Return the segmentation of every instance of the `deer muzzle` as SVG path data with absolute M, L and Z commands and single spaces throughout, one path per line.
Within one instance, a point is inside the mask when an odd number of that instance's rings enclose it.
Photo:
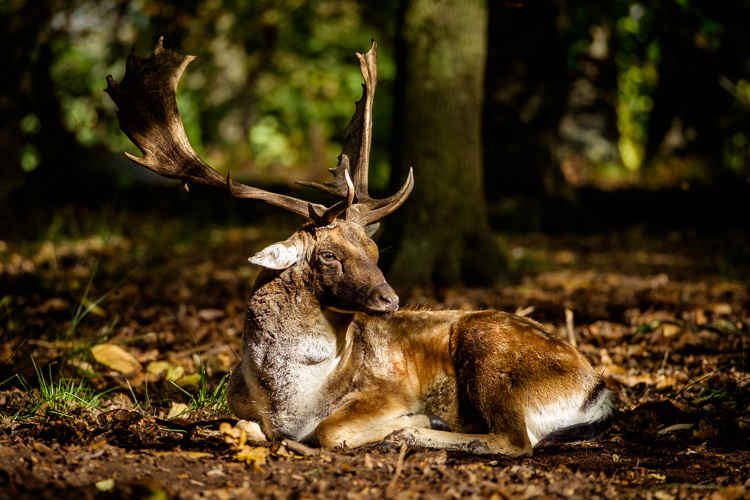
M 394 312 L 399 308 L 399 297 L 389 284 L 385 282 L 372 288 L 366 303 L 366 313 L 383 314 Z

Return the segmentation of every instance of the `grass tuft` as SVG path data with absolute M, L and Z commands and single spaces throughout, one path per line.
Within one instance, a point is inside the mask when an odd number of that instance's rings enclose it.
M 62 377 L 55 379 L 52 373 L 51 366 L 48 366 L 48 373 L 46 377 L 43 371 L 38 365 L 33 357 L 32 362 L 36 373 L 38 384 L 38 390 L 32 390 L 21 375 L 16 374 L 13 378 L 17 379 L 22 389 L 30 398 L 31 402 L 15 413 L 14 419 L 25 419 L 34 416 L 41 410 L 65 416 L 69 416 L 67 412 L 77 408 L 86 408 L 91 409 L 99 407 L 103 396 L 114 389 L 98 392 L 93 389 L 82 379 Z
M 231 410 L 228 403 L 226 393 L 230 374 L 225 374 L 214 388 L 210 389 L 205 367 L 201 365 L 198 393 L 192 394 L 179 385 L 172 381 L 169 381 L 189 398 L 188 403 L 192 411 L 197 411 L 201 410 L 210 414 L 231 414 Z
M 72 316 L 70 325 L 64 335 L 65 339 L 69 339 L 74 336 L 80 323 L 91 313 L 100 310 L 99 305 L 113 291 L 111 290 L 105 293 L 99 297 L 93 300 L 88 297 L 97 271 L 98 264 L 95 264 L 81 299 L 76 306 Z

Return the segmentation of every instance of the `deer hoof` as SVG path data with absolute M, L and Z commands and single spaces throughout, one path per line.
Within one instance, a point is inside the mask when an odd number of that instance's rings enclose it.
M 431 414 L 426 414 L 429 419 L 430 428 L 434 430 L 438 430 L 442 431 L 451 432 L 451 428 L 447 422 L 441 418 L 435 415 Z

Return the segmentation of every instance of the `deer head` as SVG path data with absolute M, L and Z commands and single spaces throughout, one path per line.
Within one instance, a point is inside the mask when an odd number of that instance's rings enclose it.
M 377 264 L 379 253 L 376 245 L 360 224 L 342 220 L 337 220 L 326 226 L 307 225 L 282 242 L 275 243 L 265 248 L 249 259 L 253 263 L 272 270 L 281 270 L 296 266 L 306 269 L 309 283 L 320 304 L 339 312 L 353 312 L 360 311 L 372 314 L 382 314 L 398 310 L 399 298 L 387 282 Z
M 345 131 L 344 143 L 337 167 L 330 169 L 334 179 L 325 183 L 301 183 L 331 194 L 336 200 L 329 206 L 309 202 L 293 197 L 274 193 L 233 181 L 228 174 L 225 178 L 203 161 L 194 151 L 187 137 L 177 108 L 176 91 L 180 79 L 187 66 L 195 58 L 164 48 L 161 36 L 151 56 L 143 58 L 132 54 L 128 57 L 125 76 L 119 84 L 107 75 L 107 92 L 116 104 L 121 129 L 143 153 L 141 158 L 125 153 L 130 160 L 166 177 L 180 179 L 186 187 L 191 182 L 226 188 L 232 197 L 260 200 L 308 218 L 308 222 L 288 239 L 269 246 L 250 258 L 251 262 L 269 269 L 281 271 L 296 265 L 310 267 L 314 292 L 322 304 L 339 310 L 378 313 L 392 312 L 398 308 L 398 298 L 377 266 L 378 253 L 377 246 L 369 237 L 377 227 L 378 221 L 394 211 L 403 204 L 413 189 L 413 172 L 410 168 L 406 181 L 396 194 L 384 199 L 371 198 L 368 188 L 369 160 L 372 136 L 372 109 L 377 79 L 377 45 L 374 41 L 366 54 L 356 53 L 364 80 L 362 97 L 356 104 L 354 115 Z

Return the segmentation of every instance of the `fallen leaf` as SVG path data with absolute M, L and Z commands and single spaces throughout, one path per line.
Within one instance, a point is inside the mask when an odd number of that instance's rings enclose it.
M 92 354 L 96 361 L 115 371 L 128 375 L 137 373 L 141 371 L 141 365 L 134 356 L 120 346 L 112 344 L 99 344 L 91 348 Z
M 719 429 L 711 424 L 705 420 L 701 420 L 699 423 L 698 428 L 692 431 L 693 437 L 702 440 L 714 438 L 719 434 Z
M 340 472 L 345 473 L 354 473 L 355 469 L 351 466 L 345 463 L 340 465 L 339 470 Z
M 35 312 L 43 314 L 47 314 L 51 312 L 58 312 L 68 310 L 70 306 L 69 302 L 61 298 L 52 298 L 47 300 L 33 310 Z
M 211 321 L 219 318 L 224 316 L 224 311 L 217 309 L 201 309 L 198 313 L 199 318 L 205 321 Z
M 158 348 L 155 348 L 142 352 L 136 356 L 139 362 L 144 363 L 149 363 L 157 360 L 160 356 L 160 352 Z M 147 333 L 146 336 L 150 335 L 152 334 Z
M 115 483 L 113 478 L 109 478 L 107 479 L 101 480 L 95 483 L 95 487 L 99 490 L 105 492 L 112 490 L 114 487 Z
M 706 315 L 704 310 L 700 309 L 696 309 L 694 312 L 695 316 L 695 323 L 698 325 L 704 325 L 704 324 L 708 323 L 708 319 Z
M 653 493 L 653 497 L 657 499 L 658 500 L 674 500 L 675 497 L 667 492 L 662 490 L 659 490 Z
M 676 335 L 682 331 L 681 327 L 674 324 L 666 323 L 662 325 L 662 331 L 665 338 L 669 338 Z
M 280 443 L 276 448 L 274 452 L 275 455 L 281 457 L 286 458 L 290 458 L 294 457 L 294 454 L 290 452 L 284 444 L 285 443 Z
M 237 426 L 233 426 L 227 422 L 222 422 L 219 427 L 219 431 L 224 435 L 224 441 L 229 444 L 239 448 L 243 447 L 247 439 L 247 434 L 241 429 Z
M 628 329 L 625 325 L 601 320 L 593 323 L 588 326 L 588 329 L 591 335 L 597 338 L 611 339 L 616 340 L 622 338 L 628 334 Z
M 175 418 L 188 412 L 190 407 L 183 403 L 173 402 L 168 413 L 167 418 L 169 420 Z
M 262 465 L 267 464 L 267 458 L 270 453 L 270 449 L 263 447 L 252 447 L 246 446 L 236 453 L 235 458 L 238 460 L 246 462 L 248 465 L 252 465 L 256 470 L 260 470 Z
M 730 304 L 724 303 L 716 303 L 709 305 L 709 307 L 715 315 L 730 315 L 732 312 L 732 308 Z
M 167 372 L 170 366 L 169 362 L 165 361 L 152 361 L 147 365 L 146 370 L 151 374 L 158 377 L 163 373 Z
M 199 386 L 201 379 L 201 375 L 197 373 L 186 375 L 184 375 L 174 382 L 181 387 L 192 387 L 196 388 Z
M 167 371 L 166 376 L 166 380 L 171 381 L 175 381 L 183 377 L 184 373 L 184 367 L 177 365 L 170 365 Z
M 613 367 L 607 367 L 607 374 L 619 382 L 629 387 L 632 387 L 641 383 L 643 383 L 649 386 L 655 386 L 656 389 L 663 389 L 671 387 L 677 382 L 675 377 L 668 376 L 661 374 L 645 374 L 633 375 L 626 373 L 619 373 L 610 369 Z

